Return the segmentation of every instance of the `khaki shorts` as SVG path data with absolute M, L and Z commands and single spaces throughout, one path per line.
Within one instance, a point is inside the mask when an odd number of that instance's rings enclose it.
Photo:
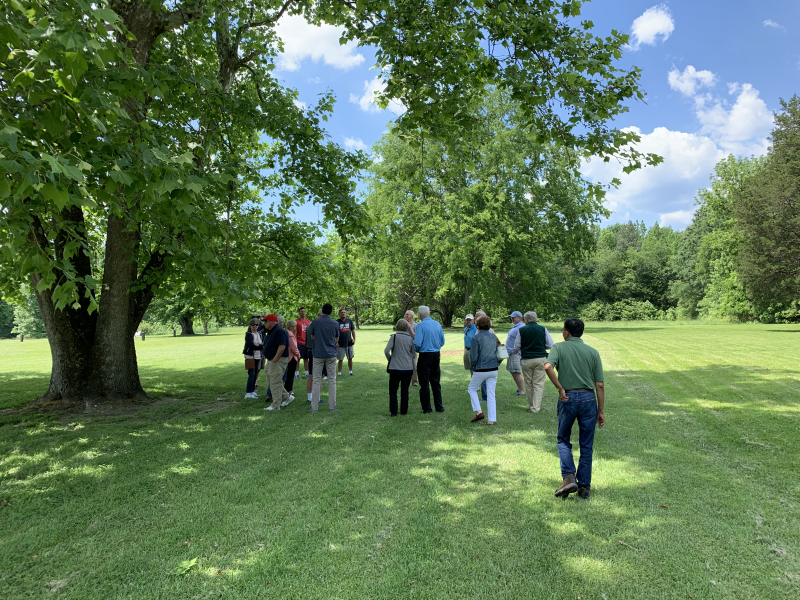
M 522 373 L 521 362 L 521 353 L 514 354 L 510 354 L 506 362 L 506 371 L 513 373 Z

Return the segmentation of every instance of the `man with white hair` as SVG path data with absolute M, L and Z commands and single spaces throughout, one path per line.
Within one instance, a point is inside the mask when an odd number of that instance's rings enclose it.
M 524 316 L 525 326 L 521 327 L 514 343 L 514 350 L 520 354 L 522 372 L 527 393 L 528 411 L 537 414 L 540 410 L 546 374 L 545 367 L 548 355 L 547 350 L 553 347 L 554 342 L 548 330 L 537 323 L 538 317 L 535 311 L 527 311 Z
M 430 318 L 430 308 L 426 306 L 420 306 L 418 310 L 421 321 L 416 327 L 414 342 L 415 349 L 419 354 L 417 364 L 417 368 L 420 387 L 420 400 L 423 413 L 432 413 L 430 398 L 432 388 L 436 412 L 444 412 L 442 400 L 440 380 L 441 376 L 440 365 L 440 350 L 445 342 L 443 330 L 439 323 Z
M 405 319 L 409 326 L 409 333 L 413 341 L 415 336 L 416 328 L 416 323 L 414 322 L 415 316 L 414 312 L 411 310 L 407 310 L 404 315 L 404 319 Z M 418 386 L 418 377 L 416 365 L 417 363 L 417 357 L 415 352 L 413 360 L 412 386 Z

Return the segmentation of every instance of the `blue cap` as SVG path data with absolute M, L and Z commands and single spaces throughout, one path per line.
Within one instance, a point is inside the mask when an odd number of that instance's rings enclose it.
M 509 318 L 517 317 L 521 318 L 524 316 L 518 311 L 513 311 L 509 316 Z

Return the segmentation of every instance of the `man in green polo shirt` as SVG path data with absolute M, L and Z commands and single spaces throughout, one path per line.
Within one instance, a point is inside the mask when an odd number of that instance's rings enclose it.
M 565 321 L 562 334 L 565 341 L 554 345 L 545 364 L 545 372 L 559 392 L 558 412 L 558 448 L 563 482 L 554 495 L 565 498 L 570 494 L 577 491 L 580 498 L 588 499 L 590 495 L 593 443 L 596 426 L 602 427 L 605 423 L 604 410 L 604 377 L 601 359 L 597 350 L 585 344 L 582 339 L 584 324 L 580 319 L 572 318 Z M 579 429 L 580 457 L 576 473 L 570 440 L 572 426 L 577 419 Z

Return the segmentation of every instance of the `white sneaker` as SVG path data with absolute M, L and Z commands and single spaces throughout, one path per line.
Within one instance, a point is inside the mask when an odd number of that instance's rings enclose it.
M 301 379 L 300 378 L 300 374 L 299 372 L 295 372 L 295 377 L 293 377 L 297 380 Z
M 270 406 L 263 409 L 267 411 L 280 410 L 280 407 L 277 407 L 277 408 L 270 405 Z
M 285 407 L 289 405 L 295 398 L 293 394 L 291 396 L 281 404 L 281 407 Z
M 257 395 L 254 393 L 247 393 L 244 395 L 244 399 L 250 399 L 257 398 Z
M 337 377 L 341 377 L 342 375 L 342 374 L 340 371 L 337 375 Z

